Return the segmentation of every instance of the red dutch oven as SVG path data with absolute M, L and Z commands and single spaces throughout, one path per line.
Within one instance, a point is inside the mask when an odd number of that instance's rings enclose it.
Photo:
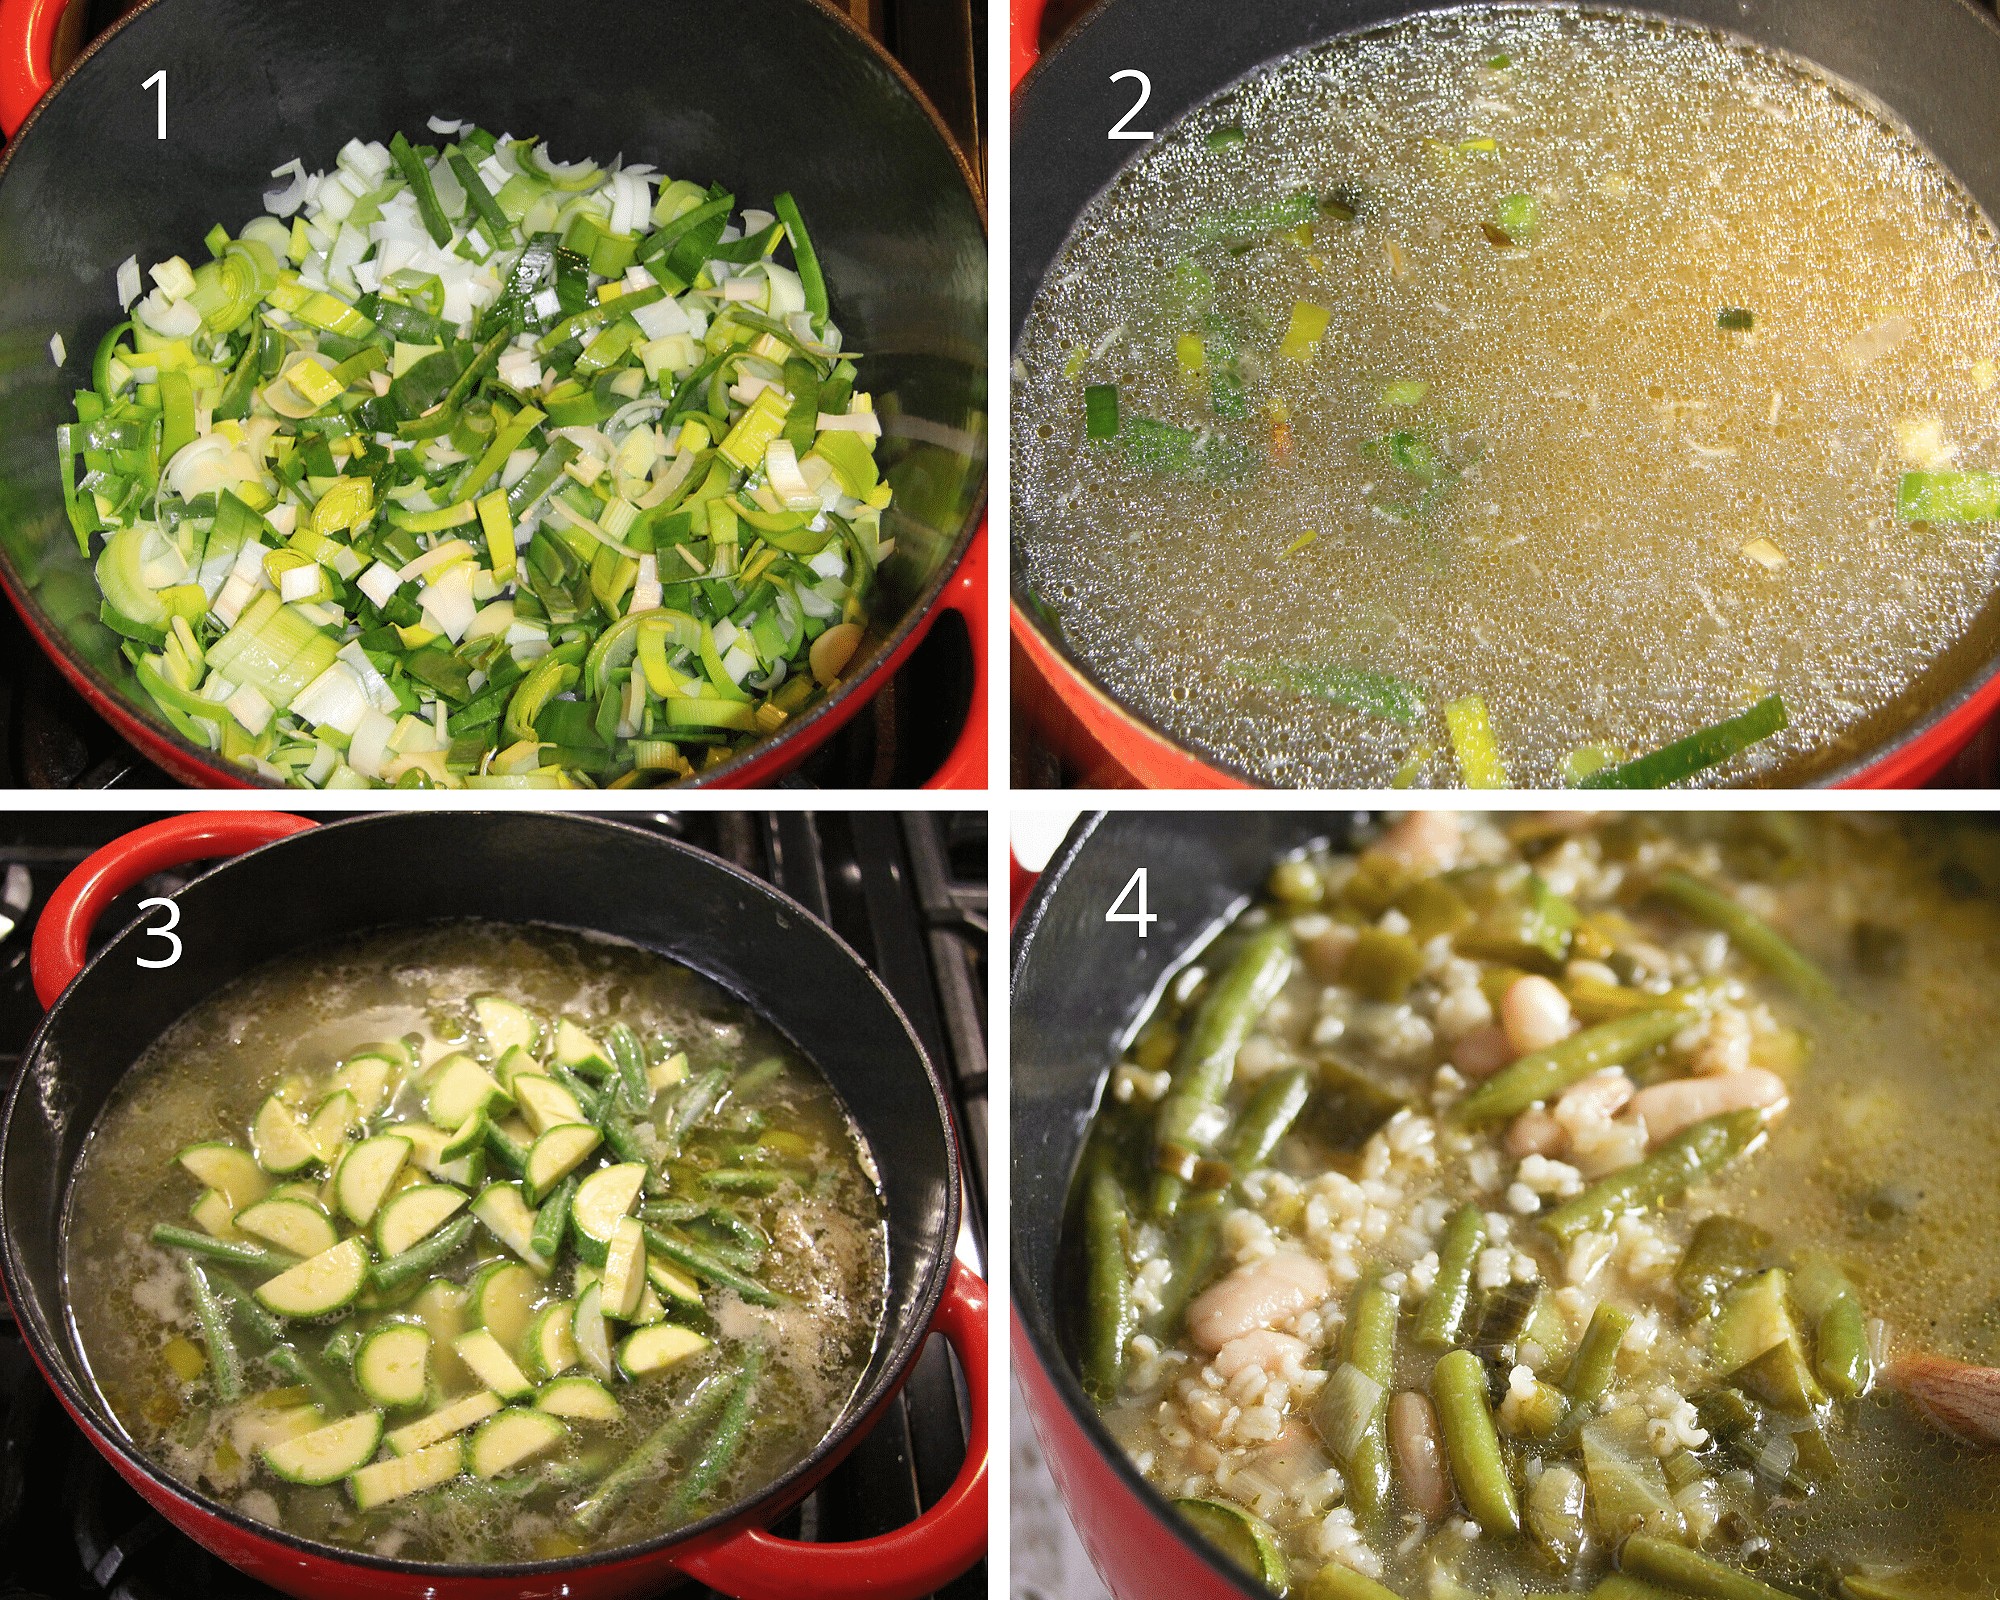
M 952 1255 L 959 1223 L 959 1147 L 942 1086 L 896 1002 L 851 948 L 799 904 L 745 873 L 680 843 L 613 821 L 547 813 L 390 813 L 318 825 L 295 815 L 238 811 L 188 814 L 143 827 L 96 852 L 70 875 L 44 910 L 33 937 L 32 976 L 48 1014 L 31 1042 L 0 1128 L 0 1273 L 21 1332 L 64 1407 L 120 1475 L 172 1524 L 240 1570 L 301 1600 L 516 1600 L 536 1596 L 636 1600 L 690 1577 L 746 1600 L 914 1600 L 962 1573 L 983 1555 L 987 1538 L 986 1286 Z M 831 1081 L 869 1143 L 881 1175 L 888 1217 L 889 1292 L 883 1326 L 855 1393 L 825 1439 L 804 1460 L 750 1498 L 665 1538 L 565 1560 L 463 1567 L 387 1559 L 278 1532 L 163 1474 L 138 1453 L 96 1392 L 65 1311 L 62 1227 L 68 1180 L 85 1139 L 131 1062 L 178 1017 L 251 966 L 325 941 L 410 920 L 398 905 L 439 915 L 560 926 L 635 942 L 705 972 L 793 1038 Z M 931 1332 L 946 1338 L 962 1366 L 972 1412 L 965 1463 L 942 1498 L 905 1528 L 865 1541 L 823 1545 L 784 1540 L 765 1531 L 835 1466 L 882 1414 Z M 92 925 L 117 896 L 158 870 L 229 856 L 174 895 L 181 959 L 158 969 L 134 964 L 161 947 L 137 921 L 88 957 Z
M 1016 341 L 1041 282 L 1083 212 L 1130 158 L 1135 146 L 1104 137 L 1132 105 L 1132 85 L 1111 75 L 1137 68 L 1151 79 L 1143 125 L 1162 130 L 1255 68 L 1335 36 L 1425 11 L 1456 8 L 1463 0 L 1272 0 L 1235 11 L 1220 29 L 1206 0 L 1102 0 L 1043 57 L 1039 43 L 1047 0 L 1010 0 L 1014 102 L 1010 328 Z M 1990 215 L 2000 215 L 2000 143 L 1994 140 L 1990 88 L 2000 77 L 2000 26 L 1968 0 L 1649 0 L 1641 9 L 1725 31 L 1803 57 L 1874 96 L 1912 127 Z M 1014 696 L 1025 717 L 1096 787 L 1235 788 L 1252 786 L 1244 775 L 1183 746 L 1106 694 L 1016 583 L 1010 617 Z M 1804 769 L 1784 782 L 1856 788 L 1911 787 L 1933 778 L 2000 709 L 2000 595 L 1995 595 L 1958 645 L 1935 662 L 1909 698 L 1932 708 L 1911 721 L 1884 712 L 1879 742 L 1852 760 Z
M 271 168 L 293 156 L 324 169 L 347 138 L 422 128 L 430 115 L 463 116 L 495 129 L 540 134 L 567 157 L 618 153 L 725 185 L 752 204 L 790 187 L 812 225 L 836 313 L 888 423 L 881 459 L 898 496 L 887 526 L 898 552 L 882 569 L 868 655 L 849 678 L 785 730 L 697 780 L 720 787 L 767 784 L 794 767 L 852 717 L 906 660 L 943 611 L 955 612 L 969 633 L 976 673 L 965 725 L 927 787 L 983 789 L 987 785 L 985 481 L 987 258 L 983 205 L 971 170 L 915 84 L 874 40 L 824 0 L 770 0 L 728 27 L 703 0 L 574 0 L 554 11 L 532 0 L 439 0 L 359 9 L 307 0 L 150 0 L 106 32 L 55 83 L 52 63 L 66 11 L 79 19 L 88 0 L 0 1 L 0 299 L 0 582 L 36 639 L 95 710 L 163 770 L 192 785 L 250 788 L 262 779 L 182 739 L 151 707 L 99 615 L 94 576 L 65 520 L 54 442 L 89 352 L 116 319 L 115 270 L 129 254 L 147 262 L 184 252 L 218 222 L 230 227 L 260 212 Z M 169 139 L 157 138 L 158 96 L 140 85 L 165 71 Z M 55 333 L 71 354 L 60 370 L 48 354 Z
M 1149 811 L 1094 814 L 1080 820 L 1037 880 L 1016 869 L 1010 1009 L 1012 1266 L 1015 1370 L 1052 1475 L 1090 1557 L 1117 1600 L 1270 1600 L 1270 1594 L 1200 1539 L 1136 1470 L 1096 1414 L 1077 1377 L 1075 1313 L 1085 1293 L 1077 1263 L 1059 1250 L 1071 1182 L 1109 1068 L 1164 982 L 1190 949 L 1257 891 L 1275 858 L 1351 828 L 1353 816 L 1282 812 L 1181 813 Z M 1141 867 L 1150 868 L 1144 910 L 1155 918 L 1142 939 L 1130 925 L 1106 926 L 1105 917 Z

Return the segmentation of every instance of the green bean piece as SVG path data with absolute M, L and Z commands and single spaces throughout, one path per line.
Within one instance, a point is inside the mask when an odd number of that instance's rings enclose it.
M 661 1138 L 662 1160 L 677 1156 L 687 1134 L 713 1111 L 720 1100 L 728 1082 L 727 1073 L 715 1067 L 685 1082 L 669 1113 Z
M 265 1353 L 264 1359 L 273 1371 L 293 1383 L 307 1388 L 312 1392 L 315 1402 L 330 1416 L 343 1410 L 345 1403 L 322 1372 L 301 1353 L 288 1344 L 278 1343 Z
M 639 1209 L 639 1216 L 646 1222 L 676 1224 L 689 1222 L 706 1215 L 710 1208 L 707 1202 L 680 1200 L 647 1201 Z
M 1401 1600 L 1394 1592 L 1375 1580 L 1335 1560 L 1326 1564 L 1298 1592 L 1301 1600 Z
M 618 1072 L 618 1096 L 629 1111 L 636 1115 L 650 1113 L 653 1100 L 653 1091 L 647 1072 L 644 1053 L 637 1038 L 623 1022 L 615 1022 L 605 1031 L 604 1042 L 611 1053 Z
M 731 1374 L 716 1372 L 703 1379 L 671 1417 L 645 1439 L 599 1483 L 593 1493 L 580 1502 L 569 1518 L 571 1527 L 584 1534 L 595 1530 L 638 1489 L 655 1484 L 683 1443 L 696 1434 L 736 1391 Z
M 1198 1127 L 1225 1096 L 1233 1076 L 1235 1057 L 1258 1019 L 1287 981 L 1293 969 L 1293 942 L 1288 926 L 1277 925 L 1253 933 L 1208 991 L 1176 1053 L 1170 1090 L 1161 1103 L 1156 1123 L 1157 1155 L 1163 1163 L 1189 1152 L 1204 1153 L 1208 1143 L 1197 1135 Z M 1157 1175 L 1152 1207 L 1158 1216 L 1169 1216 L 1177 1209 L 1185 1189 L 1184 1179 L 1164 1169 Z
M 1563 1090 L 1595 1072 L 1624 1064 L 1668 1040 L 1692 1019 L 1692 1013 L 1673 1005 L 1608 1020 L 1583 1030 L 1547 1049 L 1531 1052 L 1507 1066 L 1459 1102 L 1449 1115 L 1461 1126 L 1477 1126 L 1508 1119 L 1532 1105 L 1555 1098 Z
M 739 1098 L 755 1093 L 777 1078 L 784 1070 L 784 1062 L 778 1057 L 767 1057 L 757 1062 L 738 1077 L 735 1087 L 735 1092 Z
M 586 1120 L 596 1123 L 602 1119 L 604 1100 L 609 1096 L 603 1096 L 580 1076 L 576 1070 L 561 1063 L 551 1063 L 548 1068 L 549 1075 L 566 1089 L 576 1101 Z
M 573 1174 L 561 1181 L 537 1210 L 530 1238 L 530 1248 L 546 1260 L 553 1260 L 567 1229 L 572 1201 L 580 1179 Z
M 747 1354 L 710 1439 L 673 1494 L 668 1508 L 673 1521 L 682 1520 L 708 1497 L 727 1472 L 739 1452 L 765 1360 L 764 1347 L 754 1344 Z
M 1438 1244 L 1438 1264 L 1433 1286 L 1419 1314 L 1414 1331 L 1418 1344 L 1437 1349 L 1456 1343 L 1472 1295 L 1477 1260 L 1486 1238 L 1485 1216 L 1477 1205 L 1468 1202 L 1453 1216 Z
M 213 1286 L 217 1294 L 229 1303 L 232 1310 L 239 1314 L 255 1336 L 267 1345 L 283 1344 L 288 1336 L 285 1323 L 256 1299 L 254 1295 L 227 1277 L 216 1278 Z
M 1566 1246 L 1583 1232 L 1601 1230 L 1623 1214 L 1657 1208 L 1673 1201 L 1696 1183 L 1714 1176 L 1761 1139 L 1764 1129 L 1763 1112 L 1753 1107 L 1714 1116 L 1683 1131 L 1639 1162 L 1597 1182 L 1540 1219 L 1545 1230 Z
M 1838 994 L 1829 975 L 1774 928 L 1728 894 L 1676 868 L 1663 873 L 1653 886 L 1655 891 L 1695 917 L 1723 931 L 1744 954 L 1794 992 L 1796 997 L 1814 1006 L 1825 1006 L 1835 999 Z
M 722 1168 L 703 1173 L 700 1180 L 703 1187 L 721 1192 L 762 1196 L 771 1194 L 787 1180 L 807 1182 L 810 1176 L 793 1169 L 775 1169 L 753 1170 Z
M 719 1260 L 711 1253 L 683 1238 L 666 1234 L 652 1226 L 644 1229 L 647 1248 L 709 1281 L 733 1291 L 746 1301 L 756 1305 L 775 1306 L 787 1303 L 785 1298 Z
M 390 1259 L 378 1262 L 371 1268 L 372 1282 L 379 1291 L 390 1292 L 431 1271 L 463 1246 L 474 1232 L 475 1218 L 461 1216 L 433 1235 Z
M 1202 1204 L 1190 1203 L 1182 1208 L 1177 1232 L 1169 1256 L 1172 1273 L 1159 1294 L 1161 1309 L 1151 1322 L 1169 1334 L 1177 1332 L 1186 1306 L 1211 1277 L 1219 1250 L 1220 1225 L 1227 1208 L 1224 1196 L 1218 1192 Z
M 1565 1377 L 1564 1388 L 1573 1405 L 1592 1408 L 1599 1403 L 1615 1381 L 1618 1355 L 1632 1320 L 1630 1314 L 1607 1302 L 1601 1302 L 1596 1309 Z
M 602 1114 L 596 1124 L 607 1148 L 619 1161 L 644 1165 L 649 1168 L 649 1183 L 658 1177 L 651 1156 L 639 1138 L 634 1124 L 614 1114 L 612 1108 L 611 1097 L 607 1095 Z
M 1261 1085 L 1248 1103 L 1234 1130 L 1229 1155 L 1230 1164 L 1237 1174 L 1251 1172 L 1265 1163 L 1297 1119 L 1310 1097 L 1313 1077 L 1309 1069 L 1300 1066 L 1273 1075 Z
M 1115 1177 L 1102 1172 L 1089 1179 L 1085 1202 L 1086 1294 L 1081 1373 L 1086 1391 L 1101 1405 L 1114 1402 L 1122 1386 L 1126 1347 L 1137 1322 L 1126 1255 L 1127 1214 L 1123 1190 Z
M 213 1392 L 216 1400 L 225 1404 L 241 1400 L 245 1391 L 241 1356 L 229 1331 L 227 1313 L 210 1284 L 200 1264 L 191 1255 L 183 1257 L 184 1268 L 207 1350 Z
M 1857 1400 L 1868 1392 L 1874 1379 L 1874 1363 L 1862 1308 L 1852 1293 L 1837 1298 L 1820 1317 L 1815 1328 L 1815 1370 L 1828 1392 L 1841 1400 Z
M 1397 1299 L 1378 1279 L 1368 1279 L 1357 1289 L 1350 1309 L 1346 1360 L 1380 1387 L 1377 1402 L 1355 1445 L 1347 1466 L 1348 1498 L 1362 1517 L 1373 1517 L 1385 1510 L 1390 1490 L 1391 1463 L 1387 1430 L 1387 1411 L 1395 1374 L 1395 1335 L 1399 1307 Z
M 1681 1600 L 1675 1594 L 1625 1574 L 1611 1574 L 1599 1582 L 1589 1593 L 1587 1600 Z
M 205 1257 L 227 1265 L 275 1274 L 295 1264 L 296 1258 L 288 1254 L 256 1246 L 219 1240 L 207 1234 L 169 1224 L 155 1224 L 150 1234 L 151 1243 Z
M 1441 1357 L 1432 1371 L 1431 1390 L 1448 1458 L 1461 1501 L 1483 1529 L 1496 1537 L 1517 1534 L 1521 1527 L 1519 1507 L 1487 1399 L 1487 1377 L 1481 1361 L 1469 1351 L 1454 1350 Z
M 1657 1579 L 1675 1589 L 1708 1600 L 1797 1600 L 1795 1596 L 1735 1570 L 1686 1546 L 1653 1535 L 1635 1534 L 1627 1539 L 1620 1553 L 1620 1566 L 1649 1579 Z
M 1706 1218 L 1696 1226 L 1674 1275 L 1675 1285 L 1691 1317 L 1716 1316 L 1730 1288 L 1747 1276 L 1769 1265 L 1772 1241 L 1768 1233 L 1753 1224 L 1723 1213 Z

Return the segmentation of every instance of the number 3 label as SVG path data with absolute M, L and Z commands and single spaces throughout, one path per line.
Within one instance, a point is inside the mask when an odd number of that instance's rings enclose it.
M 162 907 L 166 913 L 166 920 L 159 926 L 146 929 L 148 936 L 165 940 L 171 948 L 171 953 L 159 959 L 149 959 L 143 956 L 136 958 L 136 963 L 140 968 L 155 969 L 170 967 L 178 962 L 183 952 L 182 942 L 174 930 L 179 922 L 179 911 L 177 903 L 169 899 L 157 897 L 141 901 L 141 911 Z
M 1160 918 L 1147 910 L 1148 870 L 1142 867 L 1136 870 L 1127 882 L 1105 916 L 1106 923 L 1131 923 L 1137 925 L 1139 938 L 1146 937 L 1149 924 Z M 1136 891 L 1136 910 L 1122 910 L 1126 902 L 1134 897 Z
M 1139 87 L 1138 98 L 1124 116 L 1108 132 L 1107 139 L 1114 140 L 1151 141 L 1155 136 L 1153 132 L 1134 130 L 1127 127 L 1149 101 L 1152 88 L 1148 74 L 1135 69 L 1126 69 L 1111 75 L 1110 81 L 1114 83 L 1129 79 L 1137 80 Z

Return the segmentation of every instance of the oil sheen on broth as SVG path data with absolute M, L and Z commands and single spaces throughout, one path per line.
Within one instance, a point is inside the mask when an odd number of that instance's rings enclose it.
M 1869 748 L 1949 686 L 1922 682 L 1925 667 L 1964 636 L 1993 585 L 1993 539 L 1982 525 L 1902 522 L 1896 505 L 1903 470 L 2000 462 L 1993 356 L 2000 350 L 2000 285 L 1992 227 L 1908 133 L 1787 59 L 1679 25 L 1605 14 L 1480 7 L 1348 37 L 1258 73 L 1162 134 L 1090 208 L 1049 273 L 1018 345 L 1015 535 L 1022 576 L 1083 663 L 1113 694 L 1175 738 L 1261 781 L 1291 785 L 1461 782 L 1440 708 L 1480 695 L 1513 784 L 1559 784 L 1600 763 L 1652 751 L 1780 691 L 1791 726 L 1703 777 L 1710 782 L 1796 781 Z M 1304 195 L 1339 198 L 1355 214 L 1248 232 L 1203 221 Z M 1397 719 L 1334 702 L 1356 669 L 1395 675 L 1423 702 Z M 1206 441 L 1179 471 L 1133 450 L 1133 418 L 1178 425 Z M 1086 440 L 1082 386 L 1118 385 L 1123 432 L 1108 445 Z M 1306 360 L 1277 353 L 1299 301 L 1332 313 Z M 1488 236 L 1510 195 L 1531 197 L 1533 222 L 1510 249 Z M 1240 416 L 1210 386 L 1233 347 L 1244 388 Z M 1196 375 L 1176 358 L 1188 334 L 1204 341 Z M 1750 311 L 1750 329 L 1724 327 L 1724 311 Z
M 645 950 L 560 930 L 446 922 L 333 946 L 257 970 L 189 1013 L 140 1058 L 88 1140 L 67 1204 L 66 1277 L 74 1326 L 99 1391 L 141 1451 L 174 1477 L 294 1533 L 413 1560 L 472 1562 L 534 1559 L 632 1543 L 754 1491 L 812 1450 L 839 1415 L 872 1351 L 885 1298 L 885 1232 L 873 1160 L 826 1080 L 786 1039 L 707 978 Z M 237 1318 L 249 1395 L 239 1405 L 217 1405 L 208 1374 L 184 1382 L 169 1365 L 169 1343 L 203 1344 L 182 1261 L 148 1240 L 155 1222 L 184 1223 L 197 1188 L 175 1153 L 198 1139 L 245 1141 L 244 1130 L 266 1096 L 289 1077 L 322 1084 L 333 1065 L 373 1042 L 419 1035 L 425 1067 L 453 1050 L 483 1050 L 468 1000 L 493 994 L 597 1032 L 621 1020 L 646 1044 L 648 1059 L 686 1053 L 685 1085 L 720 1067 L 731 1089 L 667 1164 L 668 1182 L 640 1200 L 724 1199 L 743 1227 L 769 1241 L 738 1261 L 786 1303 L 768 1309 L 702 1282 L 700 1308 L 672 1305 L 671 1316 L 712 1341 L 701 1353 L 641 1380 L 605 1379 L 624 1413 L 615 1422 L 571 1421 L 564 1443 L 490 1483 L 466 1476 L 359 1514 L 344 1483 L 315 1488 L 283 1483 L 257 1457 L 287 1382 L 259 1363 L 257 1341 Z M 709 1496 L 679 1516 L 670 1507 L 686 1447 L 608 1515 L 580 1529 L 574 1511 L 709 1375 L 738 1369 L 754 1345 L 765 1363 L 742 1448 Z M 353 1324 L 436 1317 L 427 1396 L 386 1416 L 390 1430 L 481 1387 L 442 1335 L 479 1324 L 468 1307 L 440 1313 L 404 1294 L 371 1309 L 365 1293 Z M 321 1350 L 329 1329 L 288 1322 L 289 1339 L 328 1379 L 343 1413 L 367 1406 L 341 1357 Z M 519 1259 L 477 1224 L 468 1243 L 425 1278 L 467 1286 L 486 1265 Z M 768 1193 L 706 1187 L 704 1171 L 770 1158 L 785 1179 Z M 590 1274 L 568 1246 L 531 1296 L 535 1309 L 579 1294 Z M 424 1068 L 414 1069 L 368 1128 L 425 1121 Z M 208 1275 L 254 1289 L 262 1275 L 208 1261 Z M 695 1222 L 669 1224 L 719 1250 L 732 1238 Z M 671 1118 L 675 1087 L 658 1094 L 654 1126 Z M 312 1165 L 298 1175 L 317 1188 L 325 1169 Z M 489 1162 L 486 1183 L 513 1176 Z

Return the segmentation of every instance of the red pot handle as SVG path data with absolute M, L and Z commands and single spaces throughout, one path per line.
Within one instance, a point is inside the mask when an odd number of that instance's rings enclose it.
M 289 837 L 317 825 L 310 819 L 292 814 L 246 810 L 186 813 L 138 828 L 98 849 L 66 877 L 44 909 L 33 936 L 30 964 L 36 994 L 44 1008 L 51 1007 L 86 963 L 90 933 L 105 908 L 122 893 L 156 872 L 206 859 L 233 855 Z
M 673 1563 L 694 1578 L 741 1600 L 915 1600 L 965 1572 L 985 1553 L 988 1540 L 987 1473 L 988 1438 L 987 1287 L 967 1266 L 956 1260 L 932 1328 L 948 1340 L 962 1367 L 971 1402 L 972 1420 L 964 1465 L 942 1499 L 902 1529 L 873 1538 L 840 1544 L 819 1544 L 786 1540 L 759 1529 L 724 1534 L 695 1554 L 678 1556 Z
M 972 699 L 965 724 L 949 755 L 923 788 L 943 790 L 982 790 L 988 787 L 988 733 L 989 635 L 988 596 L 987 527 L 984 520 L 939 599 L 939 607 L 956 612 L 963 620 L 970 638 L 974 669 Z
M 1040 35 L 1047 0 L 1012 0 L 1010 24 L 1011 40 L 1011 87 L 1016 88 L 1036 63 L 1040 54 Z
M 57 32 L 70 0 L 0 0 L 0 138 L 10 138 L 54 82 L 54 60 Z

